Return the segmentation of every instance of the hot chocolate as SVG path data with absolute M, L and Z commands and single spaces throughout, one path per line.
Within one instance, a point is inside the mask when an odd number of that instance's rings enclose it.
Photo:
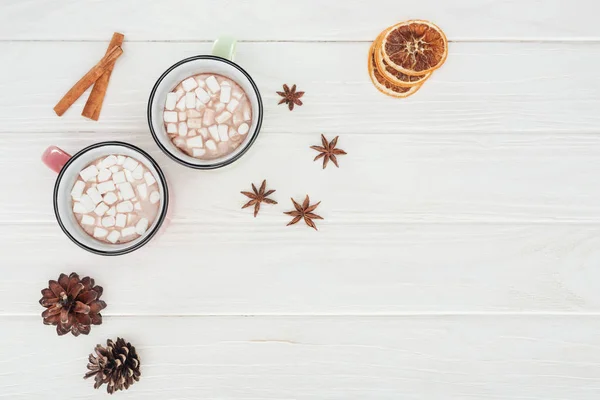
M 233 80 L 224 76 L 215 74 L 198 74 L 185 79 L 176 86 L 171 92 L 167 94 L 163 116 L 166 132 L 175 146 L 188 155 L 199 159 L 210 160 L 228 155 L 243 143 L 249 132 L 252 125 L 252 109 L 250 101 L 243 89 Z
M 130 157 L 122 155 L 110 155 L 96 160 L 84 168 L 79 174 L 79 178 L 75 183 L 71 192 L 73 211 L 77 221 L 84 231 L 97 240 L 112 244 L 129 242 L 145 234 L 157 216 L 162 198 L 155 178 L 151 171 L 141 163 Z

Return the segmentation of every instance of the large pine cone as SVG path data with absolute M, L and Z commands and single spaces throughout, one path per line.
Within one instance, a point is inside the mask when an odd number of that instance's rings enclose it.
M 57 281 L 49 280 L 49 287 L 41 291 L 43 296 L 39 303 L 47 309 L 42 313 L 45 325 L 57 325 L 57 333 L 62 336 L 70 332 L 75 336 L 81 334 L 88 335 L 91 329 L 91 325 L 99 325 L 103 322 L 100 311 L 106 307 L 106 303 L 100 299 L 104 288 L 95 285 L 94 280 L 88 277 L 80 279 L 76 273 L 72 273 L 68 276 L 62 273 Z
M 107 384 L 107 393 L 112 394 L 116 391 L 125 390 L 138 381 L 141 375 L 139 358 L 134 347 L 128 342 L 121 338 L 117 338 L 116 343 L 109 339 L 106 348 L 98 344 L 95 348 L 96 357 L 93 353 L 89 355 L 89 362 L 87 367 L 90 371 L 84 375 L 84 379 L 95 376 L 94 389 L 100 388 L 103 384 Z

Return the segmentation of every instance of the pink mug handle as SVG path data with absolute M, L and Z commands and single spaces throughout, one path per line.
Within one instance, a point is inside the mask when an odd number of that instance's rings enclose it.
M 41 158 L 43 163 L 49 168 L 55 172 L 59 173 L 72 156 L 56 146 L 49 146 L 44 152 Z

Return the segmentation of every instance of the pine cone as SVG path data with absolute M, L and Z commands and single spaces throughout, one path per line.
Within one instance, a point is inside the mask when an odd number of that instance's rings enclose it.
M 88 277 L 81 279 L 75 272 L 69 275 L 61 274 L 58 281 L 50 280 L 49 287 L 41 291 L 43 296 L 39 303 L 47 309 L 42 313 L 45 325 L 57 325 L 57 333 L 61 336 L 70 332 L 75 336 L 90 334 L 91 325 L 101 325 L 102 317 L 99 312 L 106 307 L 106 303 L 100 299 L 104 289 L 99 286 L 94 286 L 94 280 Z
M 89 355 L 89 362 L 87 367 L 90 371 L 84 375 L 84 380 L 95 375 L 95 381 L 94 388 L 97 389 L 106 383 L 108 393 L 112 394 L 116 391 L 128 389 L 133 384 L 138 381 L 141 375 L 140 368 L 140 362 L 134 346 L 127 342 L 121 338 L 117 338 L 116 343 L 111 340 L 107 340 L 107 347 L 102 347 L 99 343 L 95 348 L 96 357 L 93 353 Z

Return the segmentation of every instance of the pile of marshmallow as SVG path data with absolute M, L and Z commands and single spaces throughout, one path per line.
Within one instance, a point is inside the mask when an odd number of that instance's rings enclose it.
M 163 116 L 167 132 L 176 146 L 194 157 L 200 158 L 206 155 L 214 155 L 218 148 L 218 144 L 232 140 L 236 142 L 249 132 L 252 114 L 249 101 L 236 83 L 224 77 L 217 78 L 213 75 L 204 75 L 192 76 L 186 79 L 166 96 L 165 109 Z M 227 146 L 220 149 L 231 150 L 238 146 Z
M 156 185 L 156 180 L 151 172 L 142 164 L 132 158 L 121 155 L 111 155 L 100 159 L 83 169 L 79 174 L 81 180 L 77 180 L 72 189 L 71 194 L 73 201 L 73 212 L 80 215 L 79 223 L 83 226 L 93 227 L 93 237 L 113 243 L 130 241 L 145 233 L 148 228 L 150 221 L 146 218 L 138 218 L 138 214 L 143 210 L 142 201 L 148 200 L 152 204 L 157 204 L 161 197 Z

